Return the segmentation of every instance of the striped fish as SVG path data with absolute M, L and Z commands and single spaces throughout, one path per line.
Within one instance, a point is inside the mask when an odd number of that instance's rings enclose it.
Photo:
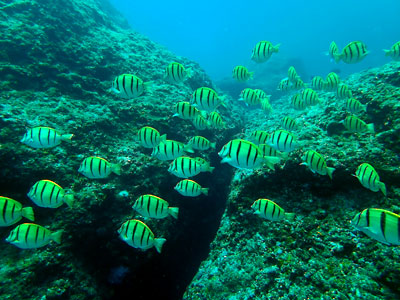
M 153 149 L 151 156 L 152 156 L 160 160 L 166 161 L 167 160 L 173 160 L 178 157 L 183 155 L 186 152 L 194 153 L 190 145 L 186 145 L 180 142 L 179 142 L 172 140 L 166 140 L 165 142 L 161 142 L 159 145 L 154 148 Z
M 253 49 L 251 59 L 257 63 L 261 63 L 265 62 L 270 58 L 273 53 L 275 53 L 279 52 L 280 43 L 274 46 L 273 46 L 271 42 L 267 41 L 259 41 Z
M 358 113 L 362 111 L 366 112 L 366 105 L 361 104 L 361 102 L 360 102 L 354 98 L 348 98 L 346 102 L 346 110 L 354 114 Z
M 233 78 L 240 82 L 245 82 L 248 80 L 253 78 L 253 72 L 249 72 L 247 68 L 243 66 L 236 66 L 233 70 Z
M 212 172 L 214 169 L 214 167 L 210 167 L 206 168 L 199 162 L 192 158 L 183 156 L 175 159 L 170 165 L 168 171 L 174 175 L 180 178 L 189 178 L 197 175 L 201 172 L 207 172 L 205 171 Z
M 58 145 L 63 141 L 69 141 L 73 138 L 73 134 L 61 134 L 53 128 L 47 127 L 36 127 L 28 129 L 23 138 L 19 141 L 29 146 L 37 149 L 42 148 L 50 148 L 54 147 Z
M 335 60 L 336 64 L 339 60 L 336 59 L 338 59 L 337 55 L 339 52 L 339 50 L 337 44 L 333 41 L 330 43 L 328 55 L 332 58 L 331 59 Z
M 336 91 L 337 88 L 340 82 L 340 78 L 339 77 L 335 72 L 332 72 L 328 74 L 325 81 L 324 90 L 327 91 Z
M 143 216 L 157 219 L 161 219 L 165 218 L 170 215 L 176 219 L 178 218 L 179 208 L 177 207 L 170 207 L 168 202 L 161 198 L 153 195 L 147 194 L 148 195 L 143 195 L 138 198 L 135 202 L 132 208 Z
M 186 120 L 191 120 L 197 117 L 197 116 L 201 116 L 201 112 L 194 106 L 189 103 L 190 102 L 181 101 L 176 104 L 175 109 L 176 113 L 172 116 L 176 117 L 176 116 Z
M 214 111 L 215 112 L 211 112 L 208 117 L 208 122 L 211 128 L 220 129 L 224 128 L 225 127 L 225 123 L 224 123 L 222 118 L 218 113 Z
M 245 105 L 256 105 L 260 103 L 261 101 L 261 100 L 257 94 L 253 89 L 249 88 L 245 88 L 241 93 L 240 96 L 239 101 L 243 101 L 247 104 Z
M 201 87 L 197 89 L 196 89 L 192 95 L 191 102 L 196 108 L 210 112 L 214 111 L 221 103 L 221 101 L 218 96 L 218 95 L 213 89 L 206 87 Z
M 295 84 L 300 78 L 300 77 L 297 73 L 297 72 L 293 66 L 290 66 L 288 70 L 288 79 L 289 79 L 291 83 Z
M 301 165 L 305 165 L 309 167 L 309 168 L 313 173 L 317 173 L 321 175 L 328 175 L 332 180 L 332 174 L 336 168 L 328 167 L 326 162 L 322 155 L 317 152 L 313 150 L 310 150 L 306 152 L 302 158 L 303 162 L 302 161 Z
M 266 144 L 261 144 L 257 146 L 263 154 L 265 156 L 272 156 L 281 158 L 285 158 L 287 157 L 285 154 L 278 151 L 272 147 Z
M 386 210 L 374 208 L 368 208 L 357 214 L 352 220 L 352 225 L 358 230 L 362 231 L 368 236 L 378 241 L 387 245 L 400 246 L 400 216 L 392 212 Z
M 270 103 L 269 102 L 268 98 L 263 98 L 265 99 L 261 99 L 261 107 L 264 112 L 264 113 L 269 114 L 272 112 L 272 107 Z
M 291 105 L 297 110 L 304 110 L 307 106 L 305 102 L 302 98 L 302 94 L 298 93 L 297 93 L 291 97 Z
M 93 179 L 105 178 L 109 176 L 112 172 L 120 176 L 120 170 L 121 168 L 119 164 L 113 164 L 104 159 L 99 157 L 92 156 L 84 159 L 80 166 L 78 172 L 87 177 Z
M 354 176 L 358 179 L 363 186 L 368 189 L 375 192 L 376 192 L 380 190 L 386 197 L 386 187 L 384 183 L 380 182 L 380 178 L 378 174 L 375 170 L 371 165 L 367 163 L 363 163 L 358 167 Z
M 269 100 L 271 96 L 272 95 L 267 95 L 263 90 L 259 89 L 254 89 L 254 91 L 256 94 L 260 99 L 260 100 L 267 99 L 269 102 Z
M 320 102 L 318 95 L 315 91 L 310 88 L 306 88 L 301 94 L 302 99 L 304 102 L 306 106 L 313 106 L 319 104 Z
M 281 123 L 283 128 L 286 130 L 293 130 L 298 129 L 298 125 L 296 121 L 290 117 L 287 116 L 283 118 L 282 123 Z
M 142 146 L 146 148 L 153 148 L 160 144 L 160 143 L 165 141 L 167 137 L 166 134 L 162 135 L 155 129 L 151 127 L 147 126 L 145 126 L 140 129 L 137 134 L 137 139 Z
M 251 143 L 252 141 L 255 145 L 264 144 L 265 144 L 269 136 L 269 133 L 265 131 L 259 130 L 255 130 L 257 131 L 253 131 L 250 135 L 249 138 L 248 138 Z
M 289 132 L 285 130 L 276 130 L 270 135 L 269 136 L 266 142 L 268 145 L 279 151 L 286 152 L 290 152 L 296 149 L 298 145 L 293 135 Z
M 264 163 L 269 169 L 274 169 L 274 164 L 278 163 L 281 160 L 277 157 L 273 157 L 263 156 L 263 154 L 256 145 L 248 141 L 240 139 L 236 139 L 226 143 L 218 154 L 222 158 L 221 163 L 227 163 L 234 167 L 241 169 L 254 169 L 263 165 Z
M 65 202 L 69 207 L 73 206 L 74 199 L 74 195 L 70 194 L 66 194 L 63 188 L 56 183 L 52 181 L 48 180 L 40 180 L 35 183 L 31 188 L 27 195 L 35 204 L 41 207 L 54 208 L 58 208 Z
M 177 185 L 173 188 L 183 196 L 192 197 L 196 197 L 202 194 L 206 195 L 207 197 L 209 188 L 202 188 L 201 185 L 196 182 L 192 180 L 186 179 L 184 179 L 177 183 Z
M 400 41 L 399 41 L 392 46 L 390 50 L 382 50 L 385 52 L 385 56 L 389 56 L 390 57 L 394 60 L 396 61 L 400 61 Z
M 127 221 L 122 224 L 118 231 L 119 237 L 131 247 L 138 248 L 143 250 L 147 250 L 153 247 L 155 247 L 158 253 L 161 253 L 163 244 L 167 241 L 163 238 L 155 238 L 154 234 L 146 224 L 138 220 L 132 219 Z
M 323 90 L 325 83 L 324 79 L 320 76 L 314 76 L 312 79 L 311 84 L 311 88 L 315 90 Z
M 365 44 L 362 42 L 358 41 L 354 41 L 345 46 L 340 54 L 336 54 L 334 55 L 335 59 L 338 63 L 341 59 L 344 63 L 351 64 L 357 63 L 363 60 L 369 52 L 368 51 Z
M 166 67 L 165 76 L 165 77 L 169 82 L 174 83 L 179 83 L 190 77 L 191 70 L 190 69 L 186 70 L 182 64 L 176 62 L 172 62 Z
M 348 86 L 349 85 L 344 84 L 340 84 L 337 89 L 336 94 L 338 99 L 345 99 L 352 98 L 352 93 Z
M 1 213 L 0 222 L 0 227 L 4 227 L 12 225 L 20 221 L 24 217 L 31 221 L 34 221 L 34 213 L 32 207 L 23 207 L 22 204 L 15 200 L 4 196 L 0 196 L 0 215 Z
M 375 133 L 374 128 L 374 124 L 367 124 L 356 116 L 350 115 L 351 116 L 347 116 L 343 122 L 345 128 L 351 132 L 364 132 Z
M 295 90 L 299 90 L 304 88 L 305 86 L 305 85 L 302 79 L 298 78 L 296 82 L 293 85 L 293 89 Z
M 254 211 L 254 215 L 255 214 L 265 219 L 267 219 L 271 221 L 276 221 L 284 219 L 292 220 L 294 218 L 294 214 L 292 213 L 286 213 L 284 209 L 283 209 L 274 202 L 268 199 L 258 199 L 253 203 L 251 207 Z
M 196 117 L 192 120 L 192 122 L 196 129 L 201 130 L 207 129 L 209 127 L 209 123 L 208 122 L 205 118 L 200 115 Z
M 53 241 L 59 244 L 61 243 L 62 230 L 53 232 L 39 225 L 31 223 L 25 223 L 18 225 L 15 229 L 14 228 L 6 239 L 6 241 L 14 245 L 19 248 L 24 249 L 33 249 L 42 247 L 48 245 L 52 241 Z
M 199 150 L 206 150 L 211 149 L 209 148 L 215 149 L 216 145 L 216 143 L 212 143 L 207 139 L 205 137 L 199 136 L 195 136 L 190 139 L 188 144 L 191 145 L 192 149 Z
M 138 97 L 142 95 L 148 88 L 149 83 L 144 83 L 142 79 L 134 75 L 128 74 L 123 74 L 116 77 L 115 78 L 112 84 L 112 90 L 116 93 L 121 97 L 126 99 L 130 99 Z
M 293 84 L 291 84 L 290 80 L 287 78 L 283 79 L 282 79 L 279 84 L 277 89 L 281 91 L 285 91 L 284 92 L 293 90 L 294 88 Z

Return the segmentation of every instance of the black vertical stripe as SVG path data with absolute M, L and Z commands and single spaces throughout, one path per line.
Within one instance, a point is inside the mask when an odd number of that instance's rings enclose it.
M 157 217 L 158 213 L 157 215 L 159 205 L 160 203 L 159 198 L 157 198 L 157 200 L 155 210 L 155 214 Z
M 143 229 L 140 240 L 140 246 L 144 245 L 143 244 L 143 239 L 146 231 L 146 227 L 144 226 L 142 226 Z
M 135 224 L 132 231 L 132 238 L 131 236 L 133 244 L 135 244 L 135 235 L 137 228 L 137 227 L 139 223 L 138 221 L 134 221 L 135 223 Z
M 147 211 L 150 215 L 150 208 L 151 200 L 151 196 L 147 196 L 146 198 L 147 204 Z
M 2 214 L 3 222 L 6 223 L 6 213 L 8 201 L 6 198 L 4 201 L 4 204 L 2 210 Z
M 187 176 L 185 175 L 184 166 L 184 158 L 181 158 L 181 169 L 183 176 Z
M 16 205 L 14 204 L 12 205 L 11 214 L 11 220 L 14 220 L 14 216 Z
M 51 205 L 53 193 L 56 187 L 56 186 L 54 183 L 50 194 L 49 200 L 49 204 Z
M 98 168 L 98 172 L 99 176 L 102 176 L 101 167 L 102 163 L 102 159 L 99 160 Z
M 365 227 L 369 227 L 370 225 L 370 212 L 368 208 L 366 211 L 366 218 L 367 226 Z
M 248 151 L 246 159 L 246 168 L 249 164 L 249 159 L 251 155 L 252 149 L 253 148 L 249 145 Z
M 50 137 L 51 131 L 52 130 L 48 129 L 47 142 L 48 147 L 50 144 Z
M 36 230 L 35 237 L 34 242 L 35 240 L 34 244 L 36 247 L 37 243 L 37 242 L 39 230 L 40 229 L 39 226 L 36 226 Z
M 59 202 L 59 198 L 58 200 L 59 196 L 59 195 L 61 191 L 61 189 L 58 189 L 55 199 L 55 202 L 58 203 Z
M 277 205 L 273 204 L 272 218 L 273 218 L 275 213 L 276 207 L 276 206 Z
M 264 211 L 264 216 L 267 217 L 267 210 L 269 203 L 269 201 L 263 201 L 265 202 Z
M 33 225 L 29 224 L 28 226 L 27 224 L 27 229 L 25 235 L 25 245 L 28 245 L 28 240 L 29 232 L 31 228 Z
M 89 158 L 90 160 L 90 171 L 92 175 L 92 177 L 94 177 L 93 168 L 93 162 L 94 158 Z
M 381 212 L 380 219 L 380 226 L 383 238 L 386 240 L 385 234 L 386 224 L 386 214 L 385 212 Z
M 237 148 L 236 157 L 238 165 L 240 165 L 239 159 L 241 144 L 242 144 L 242 140 L 241 142 L 240 140 Z
M 40 201 L 42 205 L 44 204 L 43 197 L 44 192 L 47 184 L 47 181 L 45 181 L 42 188 L 40 195 Z
M 40 126 L 38 134 L 38 138 L 40 145 L 42 145 L 41 138 L 41 132 L 42 128 Z
M 125 95 L 129 95 L 128 94 L 126 90 L 126 86 L 125 81 L 126 76 L 124 75 L 122 78 L 122 87 L 124 91 Z

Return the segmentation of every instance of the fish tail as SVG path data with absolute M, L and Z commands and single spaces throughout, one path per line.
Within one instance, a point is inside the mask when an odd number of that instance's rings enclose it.
M 327 167 L 327 173 L 331 180 L 332 180 L 332 174 L 335 170 L 335 168 L 331 167 Z
M 334 55 L 333 53 L 335 63 L 338 63 L 341 59 L 342 55 L 341 57 L 341 54 L 334 53 Z
M 380 182 L 379 185 L 379 187 L 382 192 L 386 197 L 387 193 L 386 187 L 384 183 Z
M 216 143 L 215 142 L 211 142 L 213 143 L 210 143 L 210 147 L 213 149 L 217 148 L 216 147 Z
M 34 215 L 33 208 L 31 207 L 26 207 L 22 209 L 22 216 L 26 218 L 31 221 L 34 221 L 35 220 Z
M 155 238 L 154 241 L 154 245 L 158 253 L 161 253 L 163 244 L 166 242 L 166 239 L 162 238 Z
M 176 219 L 178 218 L 179 208 L 177 207 L 169 207 L 168 209 L 168 213 L 173 217 Z
M 69 195 L 65 195 L 63 201 L 64 199 L 64 201 L 68 206 L 68 207 L 72 208 L 74 201 L 74 195 L 72 194 L 67 194 Z
M 121 165 L 119 164 L 111 164 L 111 168 L 112 172 L 113 172 L 118 175 L 121 175 Z
M 192 68 L 188 68 L 187 70 L 186 68 L 186 79 L 188 79 L 192 77 L 193 76 L 193 72 Z
M 74 135 L 72 134 L 65 134 L 61 136 L 61 140 L 64 141 L 68 141 L 69 143 Z
M 163 142 L 165 142 L 167 138 L 167 136 L 168 135 L 164 134 L 160 136 L 160 143 Z
M 208 196 L 208 194 L 209 188 L 202 188 L 201 191 L 204 195 Z
M 294 220 L 295 214 L 296 213 L 285 213 L 285 216 L 286 220 L 290 221 Z
M 253 79 L 253 76 L 254 72 L 249 72 L 249 79 Z
M 281 45 L 280 43 L 274 46 L 274 52 L 278 53 L 279 51 L 279 49 Z
M 387 50 L 383 49 L 384 53 L 385 51 L 385 56 L 391 56 L 392 52 L 391 50 Z
M 279 157 L 265 156 L 264 157 L 266 166 L 271 169 L 274 170 L 274 166 L 275 164 L 280 162 L 280 158 Z
M 191 153 L 194 153 L 194 151 L 191 144 L 186 144 L 184 147 L 184 151 Z
M 362 110 L 365 112 L 367 112 L 367 105 L 365 104 L 366 105 L 362 105 Z
M 368 132 L 373 133 L 375 133 L 374 129 L 374 125 L 372 122 L 371 124 L 367 124 L 367 128 Z
M 216 167 L 213 167 L 209 166 L 207 170 L 208 172 L 212 173 L 215 168 Z
M 50 239 L 54 241 L 58 244 L 62 243 L 61 242 L 61 238 L 63 231 L 64 230 L 58 230 L 60 231 L 53 232 L 50 237 Z

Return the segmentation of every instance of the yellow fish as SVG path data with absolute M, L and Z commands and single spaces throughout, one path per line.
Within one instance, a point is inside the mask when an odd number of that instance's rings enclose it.
M 258 215 L 263 218 L 267 219 L 271 221 L 276 221 L 284 219 L 292 220 L 294 217 L 294 213 L 286 213 L 284 209 L 283 209 L 274 202 L 268 199 L 258 199 L 253 203 L 251 207 L 254 211 L 254 214 Z
M 112 172 L 120 176 L 120 170 L 121 168 L 119 164 L 113 164 L 109 162 L 103 158 L 99 157 L 92 156 L 84 159 L 80 166 L 78 172 L 87 177 L 93 179 L 105 178 L 109 176 Z
M 253 72 L 249 72 L 247 68 L 243 66 L 236 66 L 233 71 L 233 78 L 240 82 L 245 82 L 248 80 L 253 78 Z
M 207 197 L 209 188 L 202 188 L 201 185 L 196 182 L 192 180 L 186 179 L 179 181 L 178 184 L 173 188 L 177 191 L 182 195 L 184 196 L 191 197 L 196 197 L 202 194 L 206 195 Z
M 132 99 L 141 96 L 149 87 L 150 83 L 144 83 L 142 79 L 134 75 L 128 74 L 123 74 L 116 77 L 115 78 L 112 84 L 112 90 L 121 97 L 127 99 Z
M 172 62 L 167 67 L 166 66 L 165 77 L 169 82 L 174 83 L 179 83 L 183 81 L 191 76 L 191 69 L 185 69 L 185 67 L 181 64 L 176 62 Z
M 34 213 L 32 207 L 23 207 L 22 204 L 15 200 L 4 196 L 0 196 L 0 213 L 2 217 L 0 219 L 0 227 L 10 226 L 20 221 L 24 217 L 31 221 L 34 221 Z
M 170 215 L 176 219 L 178 218 L 179 208 L 177 207 L 170 207 L 168 202 L 161 198 L 153 195 L 148 194 L 141 196 L 137 199 L 132 207 L 135 210 L 143 216 L 152 218 L 161 219 L 165 218 Z
M 221 106 L 221 101 L 218 96 L 218 95 L 213 89 L 206 87 L 201 87 L 197 89 L 196 89 L 192 95 L 191 101 L 192 103 L 196 108 L 210 112 L 214 111 L 220 104 Z
M 280 43 L 274 46 L 273 46 L 271 42 L 267 41 L 259 41 L 253 49 L 251 59 L 256 62 L 259 63 L 265 62 L 270 58 L 273 53 L 275 53 L 279 52 Z
M 147 126 L 145 126 L 138 131 L 137 135 L 137 139 L 142 146 L 146 148 L 153 148 L 160 144 L 160 143 L 165 141 L 167 137 L 166 134 L 162 135 L 155 129 L 151 127 Z
M 207 139 L 205 137 L 199 136 L 194 136 L 194 137 L 190 139 L 188 144 L 191 145 L 192 148 L 196 150 L 202 150 L 215 149 L 216 145 L 216 143 L 212 143 Z
M 376 192 L 380 190 L 381 190 L 384 195 L 386 196 L 386 192 L 387 193 L 385 184 L 380 181 L 380 177 L 376 171 L 371 165 L 367 163 L 363 163 L 358 167 L 354 176 L 355 176 L 364 187 L 371 190 L 372 191 Z
M 390 50 L 383 50 L 385 53 L 385 55 L 390 57 L 394 60 L 396 61 L 400 61 L 400 41 L 399 41 L 392 46 Z
M 309 167 L 309 168 L 313 173 L 317 173 L 321 175 L 328 175 L 332 180 L 332 174 L 335 169 L 336 168 L 328 167 L 326 162 L 322 155 L 317 152 L 313 150 L 310 150 L 306 152 L 302 158 L 303 162 L 301 165 L 305 165 Z
M 194 106 L 189 103 L 190 102 L 181 101 L 176 104 L 175 109 L 176 113 L 172 116 L 176 116 L 186 120 L 191 120 L 197 117 L 197 116 L 201 116 L 201 112 Z
M 60 186 L 56 183 L 50 180 L 40 180 L 35 183 L 31 188 L 27 196 L 37 205 L 41 207 L 54 208 L 58 208 L 65 202 L 69 207 L 73 206 L 74 199 L 74 195 L 70 194 L 66 194 L 65 190 Z
M 39 149 L 40 148 L 49 148 L 54 147 L 58 145 L 63 141 L 69 141 L 73 138 L 73 134 L 61 134 L 53 128 L 47 127 L 33 127 L 35 128 L 28 129 L 21 141 L 23 143 L 31 147 Z
M 31 223 L 25 223 L 18 225 L 15 229 L 14 228 L 6 239 L 6 241 L 14 245 L 19 248 L 24 249 L 33 249 L 42 247 L 48 245 L 52 241 L 53 241 L 59 244 L 61 243 L 62 230 L 56 232 L 52 232 L 49 230 L 39 225 Z
M 338 63 L 341 59 L 344 63 L 351 64 L 357 63 L 363 60 L 369 52 L 368 51 L 365 44 L 362 42 L 358 41 L 354 41 L 345 46 L 340 54 L 338 54 L 338 53 L 334 55 L 335 59 Z
M 349 115 L 351 116 L 347 116 L 343 122 L 345 128 L 351 132 L 364 132 L 375 133 L 374 128 L 374 124 L 367 124 L 363 121 L 356 117 L 357 116 Z

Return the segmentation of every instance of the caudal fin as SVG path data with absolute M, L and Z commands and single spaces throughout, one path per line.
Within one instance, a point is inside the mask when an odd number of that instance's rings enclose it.
M 367 125 L 367 131 L 371 133 L 375 133 L 374 128 L 374 124 L 372 123 L 368 124 Z
M 333 56 L 335 63 L 338 63 L 341 59 L 341 54 L 334 53 Z
M 383 49 L 384 53 L 385 51 L 385 56 L 391 56 L 392 55 L 392 51 L 391 50 L 387 50 Z
M 74 199 L 74 195 L 72 194 L 66 194 L 68 195 L 64 195 L 64 200 L 63 198 L 64 202 L 68 205 L 68 207 L 72 208 L 73 207 Z
M 155 238 L 154 241 L 154 245 L 158 253 L 161 253 L 163 244 L 166 242 L 166 239 L 162 238 Z
M 34 221 L 35 220 L 34 215 L 33 208 L 31 207 L 26 207 L 22 209 L 22 216 L 26 218 L 31 221 Z
M 386 187 L 384 183 L 380 182 L 379 185 L 379 187 L 382 192 L 386 197 L 387 193 Z
M 168 213 L 173 217 L 176 219 L 178 218 L 179 208 L 177 207 L 169 207 L 168 209 Z
M 213 142 L 211 143 L 210 144 L 210 148 L 215 149 L 216 148 L 216 144 L 217 143 Z
M 61 140 L 64 141 L 70 142 L 72 138 L 74 135 L 72 134 L 65 134 L 61 136 Z
M 209 188 L 202 188 L 201 191 L 204 195 L 208 196 L 208 194 Z
M 275 44 L 273 51 L 274 49 L 274 52 L 278 53 L 279 51 L 279 47 L 280 49 L 281 44 L 277 44 L 276 46 Z
M 209 166 L 207 170 L 209 172 L 214 172 L 212 171 L 216 168 L 214 167 Z
M 61 243 L 62 230 L 58 230 L 60 231 L 53 232 L 50 237 L 50 239 L 54 241 L 59 244 Z
M 160 136 L 160 143 L 163 142 L 165 142 L 167 140 L 167 136 L 168 135 L 164 134 Z
M 275 164 L 280 162 L 280 158 L 278 157 L 268 156 L 264 156 L 266 166 L 271 169 L 274 170 L 274 166 Z
M 121 168 L 120 164 L 112 164 L 111 167 L 112 172 L 113 172 L 118 175 L 121 175 Z
M 186 144 L 184 147 L 184 151 L 190 153 L 194 153 L 194 151 L 191 144 Z
M 335 170 L 335 168 L 329 167 L 327 167 L 327 174 L 330 178 L 331 180 L 332 178 L 332 174 Z
M 285 217 L 288 221 L 292 221 L 294 219 L 295 215 L 295 213 L 285 213 Z

